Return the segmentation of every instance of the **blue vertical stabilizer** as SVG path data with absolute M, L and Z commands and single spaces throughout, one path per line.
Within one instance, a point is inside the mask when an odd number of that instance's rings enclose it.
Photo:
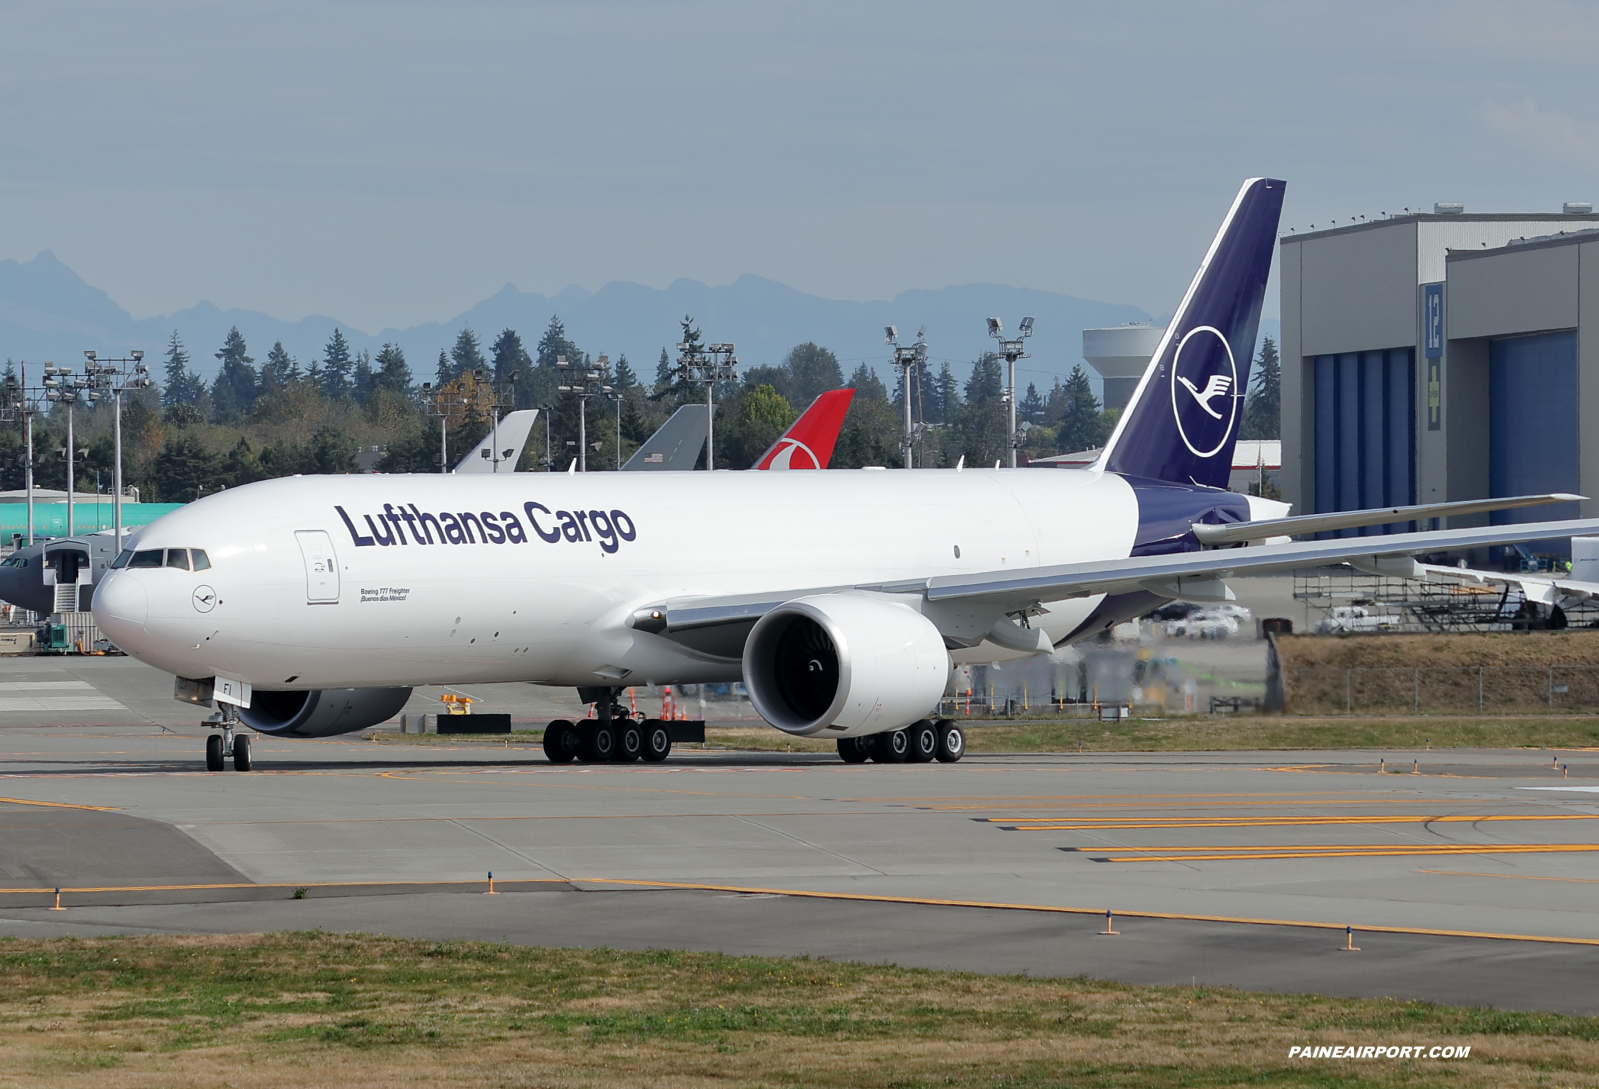
M 1276 240 L 1285 183 L 1275 179 L 1250 179 L 1241 188 L 1096 467 L 1128 476 L 1225 489 L 1246 395 L 1262 303 Z

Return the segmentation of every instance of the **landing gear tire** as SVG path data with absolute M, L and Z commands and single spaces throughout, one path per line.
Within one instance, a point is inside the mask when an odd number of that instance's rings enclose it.
M 580 759 L 588 763 L 602 763 L 611 762 L 614 757 L 617 745 L 616 729 L 609 723 L 596 722 L 588 724 L 584 732 L 579 750 Z
M 544 732 L 543 747 L 547 758 L 553 763 L 568 763 L 579 755 L 580 739 L 576 726 L 568 720 L 556 720 L 549 723 Z
M 873 748 L 872 757 L 876 762 L 897 764 L 907 762 L 910 750 L 910 741 L 906 730 L 896 730 L 875 735 L 876 742 Z
M 225 767 L 222 735 L 218 734 L 212 734 L 207 736 L 206 745 L 206 767 L 208 771 L 222 771 Z
M 235 771 L 248 772 L 253 770 L 251 740 L 249 736 L 240 734 L 234 737 L 232 753 Z
M 923 721 L 913 724 L 905 729 L 909 742 L 908 762 L 921 763 L 931 762 L 938 756 L 939 744 L 939 734 L 933 722 Z
M 845 763 L 854 764 L 864 763 L 871 755 L 870 749 L 863 743 L 872 741 L 872 738 L 841 738 L 837 740 L 837 749 L 841 758 Z
M 642 759 L 646 762 L 661 762 L 666 760 L 671 750 L 672 742 L 669 728 L 664 720 L 646 720 L 642 725 Z
M 964 733 L 961 727 L 952 720 L 945 719 L 939 721 L 935 726 L 938 742 L 936 758 L 939 762 L 951 763 L 959 761 L 965 753 Z
M 644 744 L 643 732 L 638 724 L 630 719 L 622 719 L 616 729 L 617 742 L 614 760 L 619 763 L 627 763 L 639 760 L 643 756 Z

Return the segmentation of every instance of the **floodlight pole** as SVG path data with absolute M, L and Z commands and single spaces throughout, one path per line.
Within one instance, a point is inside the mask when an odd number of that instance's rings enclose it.
M 617 390 L 609 395 L 614 402 L 616 418 L 616 470 L 620 471 L 622 466 L 621 451 L 621 441 L 620 412 L 622 401 L 625 395 L 623 391 Z
M 885 342 L 893 347 L 892 365 L 901 371 L 901 377 L 904 407 L 904 433 L 902 443 L 904 469 L 914 468 L 914 443 L 911 404 L 911 377 L 914 370 L 926 362 L 928 350 L 925 338 L 926 326 L 922 325 L 917 335 L 916 344 L 901 346 L 897 338 L 897 327 L 885 326 Z
M 586 472 L 586 406 L 588 399 L 598 395 L 609 395 L 612 391 L 612 386 L 601 384 L 603 369 L 589 369 L 581 372 L 581 384 L 568 384 L 557 386 L 559 392 L 577 395 L 580 407 L 578 453 L 578 472 Z M 556 358 L 556 368 L 564 375 L 571 365 L 563 354 Z M 597 358 L 602 368 L 608 363 L 608 357 L 603 355 Z
M 705 382 L 707 389 L 707 427 L 706 456 L 707 470 L 714 470 L 714 387 L 717 381 L 730 381 L 736 378 L 738 361 L 735 354 L 735 344 L 726 342 L 712 343 L 700 349 L 691 342 L 678 343 L 680 376 L 683 380 Z
M 85 370 L 90 376 L 89 385 L 94 391 L 112 391 L 114 400 L 113 437 L 114 447 L 114 540 L 120 553 L 122 545 L 122 527 L 121 506 L 123 489 L 122 444 L 120 419 L 122 395 L 127 388 L 145 388 L 151 384 L 147 366 L 143 363 L 144 351 L 132 350 L 127 357 L 99 360 L 95 351 L 85 350 Z M 131 376 L 126 370 L 129 363 L 133 364 Z
M 427 414 L 439 416 L 441 432 L 440 436 L 441 446 L 439 458 L 439 473 L 448 474 L 447 423 L 451 408 L 466 403 L 464 399 L 446 403 L 443 385 L 435 391 L 431 383 L 424 382 L 421 388 Z
M 997 340 L 1008 367 L 1008 382 L 1004 395 L 1007 402 L 1008 438 L 1010 448 L 1009 467 L 1016 468 L 1018 443 L 1016 415 L 1016 389 L 1015 366 L 1017 359 L 1029 357 L 1024 350 L 1024 340 L 1033 334 L 1033 317 L 1024 318 L 1020 327 L 1020 338 L 1013 340 L 1005 340 L 1000 320 L 991 316 L 988 320 L 989 335 Z
M 32 412 L 31 408 L 25 408 L 24 415 L 26 450 L 25 482 L 26 488 L 27 522 L 27 542 L 30 547 L 34 542 L 35 513 L 34 508 L 34 483 L 33 464 L 34 452 L 33 443 Z
M 66 457 L 67 461 L 66 480 L 66 536 L 73 536 L 74 532 L 75 451 L 74 446 L 74 403 L 76 399 L 75 392 L 69 392 L 71 397 L 67 401 Z

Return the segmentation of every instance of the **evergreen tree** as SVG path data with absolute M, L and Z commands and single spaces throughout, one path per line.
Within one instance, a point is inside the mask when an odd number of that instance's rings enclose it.
M 321 376 L 321 386 L 325 396 L 331 401 L 338 401 L 351 393 L 351 371 L 353 363 L 348 343 L 341 330 L 337 328 L 325 348 Z
M 939 373 L 928 385 L 928 397 L 926 409 L 930 421 L 938 423 L 950 423 L 960 403 L 959 387 L 947 360 L 941 366 Z
M 661 350 L 656 373 L 653 393 L 658 396 L 669 389 L 674 383 L 676 378 L 667 348 L 663 346 Z
M 447 351 L 441 348 L 436 368 L 435 386 L 441 388 L 453 381 L 456 376 L 454 372 L 452 362 Z
M 564 326 L 557 315 L 552 315 L 546 330 L 538 343 L 536 350 L 536 364 L 542 368 L 554 368 L 558 357 L 563 356 L 574 365 L 581 362 L 582 357 L 576 345 L 567 338 Z
M 1089 378 L 1080 365 L 1076 365 L 1064 384 L 1058 387 L 1060 414 L 1056 441 L 1060 453 L 1072 453 L 1093 449 L 1103 444 L 1107 435 L 1098 400 L 1094 396 Z
M 370 354 L 366 349 L 362 349 L 356 356 L 352 379 L 352 391 L 357 402 L 364 405 L 373 388 L 373 382 L 374 376 Z
M 619 390 L 626 390 L 638 386 L 638 380 L 624 353 L 617 360 L 614 386 Z
M 1246 402 L 1239 437 L 1252 440 L 1275 439 L 1280 436 L 1281 395 L 1281 367 L 1277 347 L 1272 338 L 1267 336 L 1255 361 L 1249 396 Z
M 1044 422 L 1045 412 L 1045 404 L 1034 383 L 1029 382 L 1026 393 L 1018 405 L 1018 417 L 1020 421 L 1039 424 Z
M 253 359 L 248 355 L 244 339 L 236 326 L 231 328 L 223 346 L 214 356 L 222 362 L 211 389 L 214 412 L 219 421 L 236 419 L 248 413 L 258 393 L 258 378 Z
M 492 345 L 492 361 L 495 383 L 507 383 L 514 379 L 527 380 L 533 362 L 516 331 L 506 327 Z
M 287 353 L 280 341 L 276 341 L 262 367 L 260 396 L 281 396 L 287 383 L 297 378 L 297 364 Z
M 178 403 L 192 403 L 197 400 L 201 388 L 199 379 L 187 370 L 190 356 L 185 350 L 176 328 L 171 335 L 165 357 L 165 378 L 162 399 L 163 406 Z
M 681 323 L 682 337 L 681 343 L 686 345 L 686 350 L 692 352 L 703 350 L 701 331 L 693 325 L 693 318 L 686 314 Z
M 410 397 L 412 390 L 412 375 L 401 348 L 397 345 L 386 343 L 382 347 L 376 359 L 378 368 L 373 380 L 374 388 Z
M 486 361 L 480 349 L 480 342 L 469 327 L 463 326 L 450 353 L 455 377 L 467 371 L 475 372 L 486 367 Z
M 981 404 L 1001 396 L 1003 389 L 1003 376 L 999 358 L 995 353 L 985 352 L 979 359 L 973 362 L 971 375 L 965 385 L 965 401 L 969 404 Z
M 855 401 L 873 401 L 886 402 L 888 398 L 887 389 L 874 369 L 865 363 L 861 363 L 851 375 L 848 386 L 856 390 Z

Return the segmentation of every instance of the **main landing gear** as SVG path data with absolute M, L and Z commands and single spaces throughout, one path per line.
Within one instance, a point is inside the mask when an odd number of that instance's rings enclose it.
M 226 757 L 232 756 L 235 771 L 252 771 L 252 754 L 250 736 L 236 732 L 237 722 L 237 710 L 232 704 L 221 704 L 219 713 L 208 718 L 205 724 L 219 727 L 222 732 L 209 734 L 206 743 L 206 767 L 208 771 L 224 771 Z
M 869 759 L 883 763 L 922 763 L 936 761 L 948 763 L 959 761 L 965 752 L 964 732 L 954 720 L 943 719 L 936 722 L 923 720 L 899 730 L 859 737 L 838 739 L 837 745 L 840 757 L 847 763 L 862 763 Z
M 667 758 L 672 748 L 671 732 L 664 721 L 656 719 L 636 719 L 629 716 L 621 705 L 602 701 L 597 705 L 597 718 L 579 723 L 563 720 L 552 721 L 545 729 L 543 744 L 545 753 L 552 763 L 564 763 L 576 760 L 586 763 L 626 763 L 635 761 L 660 762 Z

